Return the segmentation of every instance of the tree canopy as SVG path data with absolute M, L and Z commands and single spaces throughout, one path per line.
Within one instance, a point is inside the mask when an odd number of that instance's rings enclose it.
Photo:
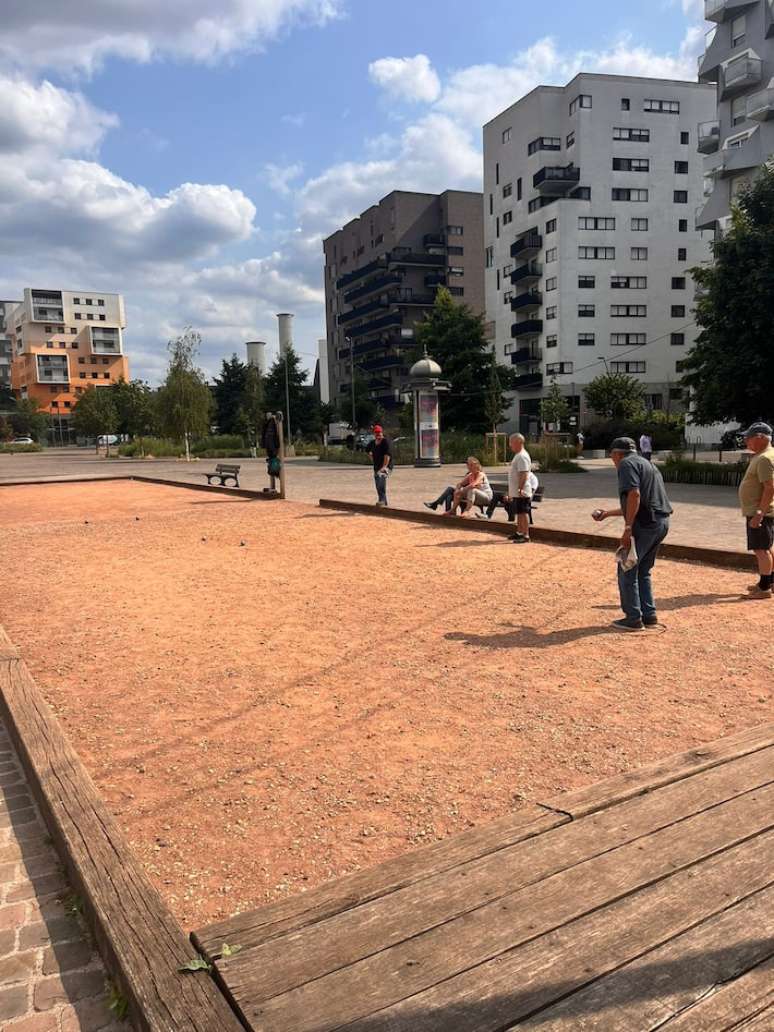
M 642 384 L 634 377 L 621 373 L 604 373 L 590 382 L 584 389 L 587 405 L 600 417 L 610 420 L 622 420 L 635 419 L 644 410 L 644 389 Z
M 248 366 L 234 354 L 230 359 L 223 359 L 220 376 L 215 378 L 212 390 L 216 410 L 215 417 L 219 432 L 223 434 L 243 433 L 238 427 L 240 420 L 240 414 L 247 385 L 247 376 Z
M 109 387 L 95 387 L 91 386 L 79 397 L 72 411 L 72 422 L 76 432 L 86 437 L 98 437 L 115 434 L 118 428 L 119 418 L 118 412 L 113 399 L 113 389 Z
M 151 436 L 155 430 L 157 419 L 154 393 L 148 384 L 141 380 L 137 379 L 128 382 L 121 378 L 111 389 L 112 398 L 117 412 L 117 433 L 133 437 Z
M 14 410 L 9 413 L 8 418 L 13 431 L 16 436 L 29 436 L 38 441 L 45 436 L 49 421 L 47 415 L 40 410 L 38 402 L 33 398 L 17 400 Z
M 284 413 L 286 431 L 290 425 L 290 433 L 294 436 L 298 433 L 315 437 L 320 431 L 319 405 L 311 387 L 306 384 L 308 373 L 301 368 L 301 360 L 293 347 L 289 344 L 287 356 L 287 368 L 284 355 L 279 355 L 272 365 L 264 381 L 264 395 L 266 411 L 275 411 L 280 410 Z M 286 367 L 290 402 L 289 424 L 286 409 Z
M 551 382 L 547 396 L 541 400 L 540 410 L 541 420 L 544 424 L 555 424 L 557 429 L 569 418 L 570 412 L 569 404 L 563 395 L 557 382 L 554 377 Z
M 189 326 L 183 335 L 168 344 L 169 358 L 168 371 L 164 382 L 158 392 L 158 412 L 162 431 L 174 439 L 184 440 L 188 456 L 190 435 L 203 435 L 209 432 L 212 396 L 204 374 L 195 364 L 202 337 Z
M 733 212 L 731 229 L 713 243 L 714 264 L 695 268 L 691 272 L 700 289 L 696 310 L 696 321 L 701 330 L 685 361 L 683 383 L 690 391 L 694 422 L 704 424 L 732 419 L 746 424 L 760 418 L 774 415 L 774 213 L 774 162 L 763 167 L 752 186 L 740 194 Z

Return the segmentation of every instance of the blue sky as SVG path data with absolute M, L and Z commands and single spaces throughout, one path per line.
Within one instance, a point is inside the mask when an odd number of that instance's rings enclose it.
M 479 6 L 460 0 L 196 0 L 37 0 L 36 4 L 11 0 L 0 51 L 0 297 L 16 297 L 24 284 L 123 291 L 128 301 L 126 341 L 132 373 L 155 382 L 164 374 L 166 340 L 190 323 L 203 334 L 202 364 L 209 373 L 247 338 L 276 342 L 275 311 L 296 311 L 296 344 L 309 364 L 323 328 L 321 237 L 391 189 L 479 188 L 480 182 L 480 125 L 539 82 L 564 82 L 580 69 L 693 78 L 703 32 L 699 0 L 628 3 L 555 1 L 553 5 L 497 0 Z

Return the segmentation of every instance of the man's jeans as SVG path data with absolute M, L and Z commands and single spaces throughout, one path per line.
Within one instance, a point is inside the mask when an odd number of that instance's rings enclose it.
M 387 482 L 389 474 L 388 470 L 385 474 L 374 472 L 374 480 L 377 493 L 378 502 L 387 505 Z
M 638 556 L 638 563 L 634 568 L 626 572 L 618 565 L 618 578 L 621 606 L 627 619 L 634 621 L 651 618 L 657 614 L 652 590 L 651 573 L 656 559 L 659 546 L 669 532 L 669 518 L 658 518 L 653 527 L 639 527 L 635 525 L 633 537 Z

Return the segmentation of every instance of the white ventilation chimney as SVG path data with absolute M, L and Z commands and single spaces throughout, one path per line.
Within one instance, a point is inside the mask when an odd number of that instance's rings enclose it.
M 265 354 L 266 342 L 262 341 L 251 341 L 246 342 L 247 364 L 256 368 L 261 376 L 265 376 L 266 370 L 266 363 Z

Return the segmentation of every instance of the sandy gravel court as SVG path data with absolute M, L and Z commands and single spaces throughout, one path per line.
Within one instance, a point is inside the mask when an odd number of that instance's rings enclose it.
M 660 562 L 655 575 L 666 633 L 621 636 L 607 628 L 618 611 L 611 555 L 539 545 L 520 546 L 439 522 L 437 528 L 325 511 L 298 503 L 252 501 L 167 486 L 115 483 L 0 487 L 0 619 L 26 660 L 134 847 L 183 924 L 190 927 L 284 896 L 500 815 L 521 805 L 774 718 L 772 604 L 739 600 L 751 575 L 686 564 Z

